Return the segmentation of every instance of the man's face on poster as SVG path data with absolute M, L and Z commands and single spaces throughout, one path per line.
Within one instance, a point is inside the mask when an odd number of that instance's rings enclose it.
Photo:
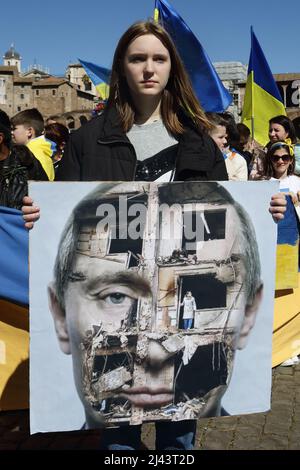
M 197 295 L 196 289 L 213 277 L 211 271 L 205 276 L 198 275 L 205 263 L 195 261 L 195 256 L 190 256 L 184 261 L 174 262 L 157 255 L 162 252 L 159 238 L 156 243 L 156 257 L 153 261 L 154 267 L 150 274 L 141 252 L 133 255 L 139 260 L 132 268 L 121 254 L 98 256 L 77 251 L 65 295 L 64 311 L 57 314 L 57 305 L 51 308 L 56 320 L 56 328 L 59 337 L 57 317 L 63 327 L 63 351 L 72 354 L 74 375 L 77 390 L 85 409 L 88 423 L 91 427 L 103 422 L 132 422 L 142 411 L 144 419 L 191 419 L 199 417 L 214 416 L 220 414 L 220 401 L 227 388 L 232 371 L 234 353 L 239 344 L 240 335 L 247 336 L 250 330 L 245 325 L 249 310 L 243 288 L 237 289 L 231 277 L 222 281 L 231 291 L 230 304 L 217 309 L 201 308 L 201 299 L 195 299 L 198 311 L 195 326 L 187 332 L 182 328 L 182 309 L 180 305 L 185 295 L 192 297 L 191 290 L 184 290 L 184 284 L 193 278 L 193 296 Z M 242 252 L 241 237 L 237 237 L 231 245 L 231 249 L 226 258 L 232 261 L 224 267 L 233 273 L 238 285 L 243 286 L 245 281 L 245 267 Z M 227 208 L 227 224 L 235 225 L 237 234 L 240 229 L 240 221 L 233 205 Z M 168 279 L 173 278 L 167 294 L 176 297 L 176 302 L 163 300 L 164 285 L 160 283 L 166 272 Z M 144 311 L 148 320 L 143 322 Z M 205 243 L 200 250 L 205 251 Z

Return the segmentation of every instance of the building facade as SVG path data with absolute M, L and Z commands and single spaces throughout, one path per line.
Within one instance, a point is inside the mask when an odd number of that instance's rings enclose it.
M 95 86 L 91 81 L 87 75 L 83 67 L 80 63 L 75 63 L 73 64 L 69 64 L 66 71 L 65 76 L 66 79 L 71 83 L 78 86 L 79 89 L 83 91 L 88 92 L 94 95 L 95 96 L 97 96 L 97 91 Z
M 242 107 L 239 84 L 245 82 L 247 78 L 247 66 L 239 62 L 215 62 L 213 65 L 223 84 L 233 97 L 233 101 L 228 110 L 230 112 L 234 115 L 236 121 L 240 121 L 240 111 Z
M 82 123 L 91 118 L 91 112 L 94 108 L 97 100 L 96 93 L 91 89 L 87 91 L 88 85 L 87 80 L 70 80 L 64 77 L 56 77 L 52 76 L 46 71 L 41 68 L 41 71 L 35 66 L 23 73 L 21 71 L 21 58 L 20 54 L 16 52 L 12 46 L 8 52 L 3 56 L 4 60 L 4 65 L 0 66 L 0 108 L 6 112 L 10 117 L 21 111 L 35 107 L 39 110 L 45 119 L 53 115 L 60 117 L 62 122 L 66 124 L 71 128 L 79 127 Z M 74 66 L 72 70 L 78 70 Z

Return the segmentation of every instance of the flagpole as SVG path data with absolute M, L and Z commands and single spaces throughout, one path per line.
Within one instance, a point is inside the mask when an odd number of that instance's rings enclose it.
M 155 23 L 158 23 L 159 19 L 159 13 L 158 4 L 157 0 L 155 0 L 154 14 L 153 17 Z
M 254 93 L 254 78 L 255 80 L 254 74 L 254 70 L 253 61 L 252 64 L 252 72 L 253 76 L 251 82 L 251 131 L 253 141 L 254 139 L 254 101 L 253 97 Z M 252 61 L 253 59 L 253 27 L 251 24 L 251 51 Z

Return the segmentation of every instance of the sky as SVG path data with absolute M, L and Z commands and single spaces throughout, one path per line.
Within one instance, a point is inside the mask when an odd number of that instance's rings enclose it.
M 0 49 L 1 58 L 13 42 L 22 57 L 22 70 L 35 63 L 49 68 L 52 75 L 63 75 L 69 63 L 78 63 L 78 58 L 110 68 L 114 51 L 119 38 L 133 22 L 150 18 L 153 14 L 154 0 L 93 0 L 78 2 L 67 0 L 49 0 L 44 2 L 40 0 L 15 0 L 11 2 L 5 1 L 1 8 Z M 291 0 L 284 2 L 280 0 L 253 0 L 248 2 L 212 0 L 168 0 L 195 34 L 213 62 L 222 61 L 238 61 L 248 65 L 250 49 L 250 26 L 252 25 L 273 73 L 300 72 L 298 37 L 300 14 L 300 0 Z

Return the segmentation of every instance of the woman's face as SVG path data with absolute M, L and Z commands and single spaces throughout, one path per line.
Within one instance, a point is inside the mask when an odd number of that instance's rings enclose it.
M 126 52 L 123 65 L 127 83 L 133 98 L 154 97 L 161 95 L 168 82 L 171 69 L 171 61 L 169 52 L 159 39 L 155 36 L 151 34 L 147 34 L 139 37 L 132 41 L 129 45 Z
M 287 176 L 288 169 L 290 164 L 291 164 L 291 158 L 287 150 L 283 148 L 280 148 L 276 150 L 275 151 L 271 158 L 272 165 L 274 172 L 276 178 L 278 179 L 283 178 Z
M 269 129 L 269 136 L 270 142 L 275 143 L 273 142 L 283 141 L 290 136 L 289 135 L 289 134 L 281 124 L 273 123 L 271 123 Z

